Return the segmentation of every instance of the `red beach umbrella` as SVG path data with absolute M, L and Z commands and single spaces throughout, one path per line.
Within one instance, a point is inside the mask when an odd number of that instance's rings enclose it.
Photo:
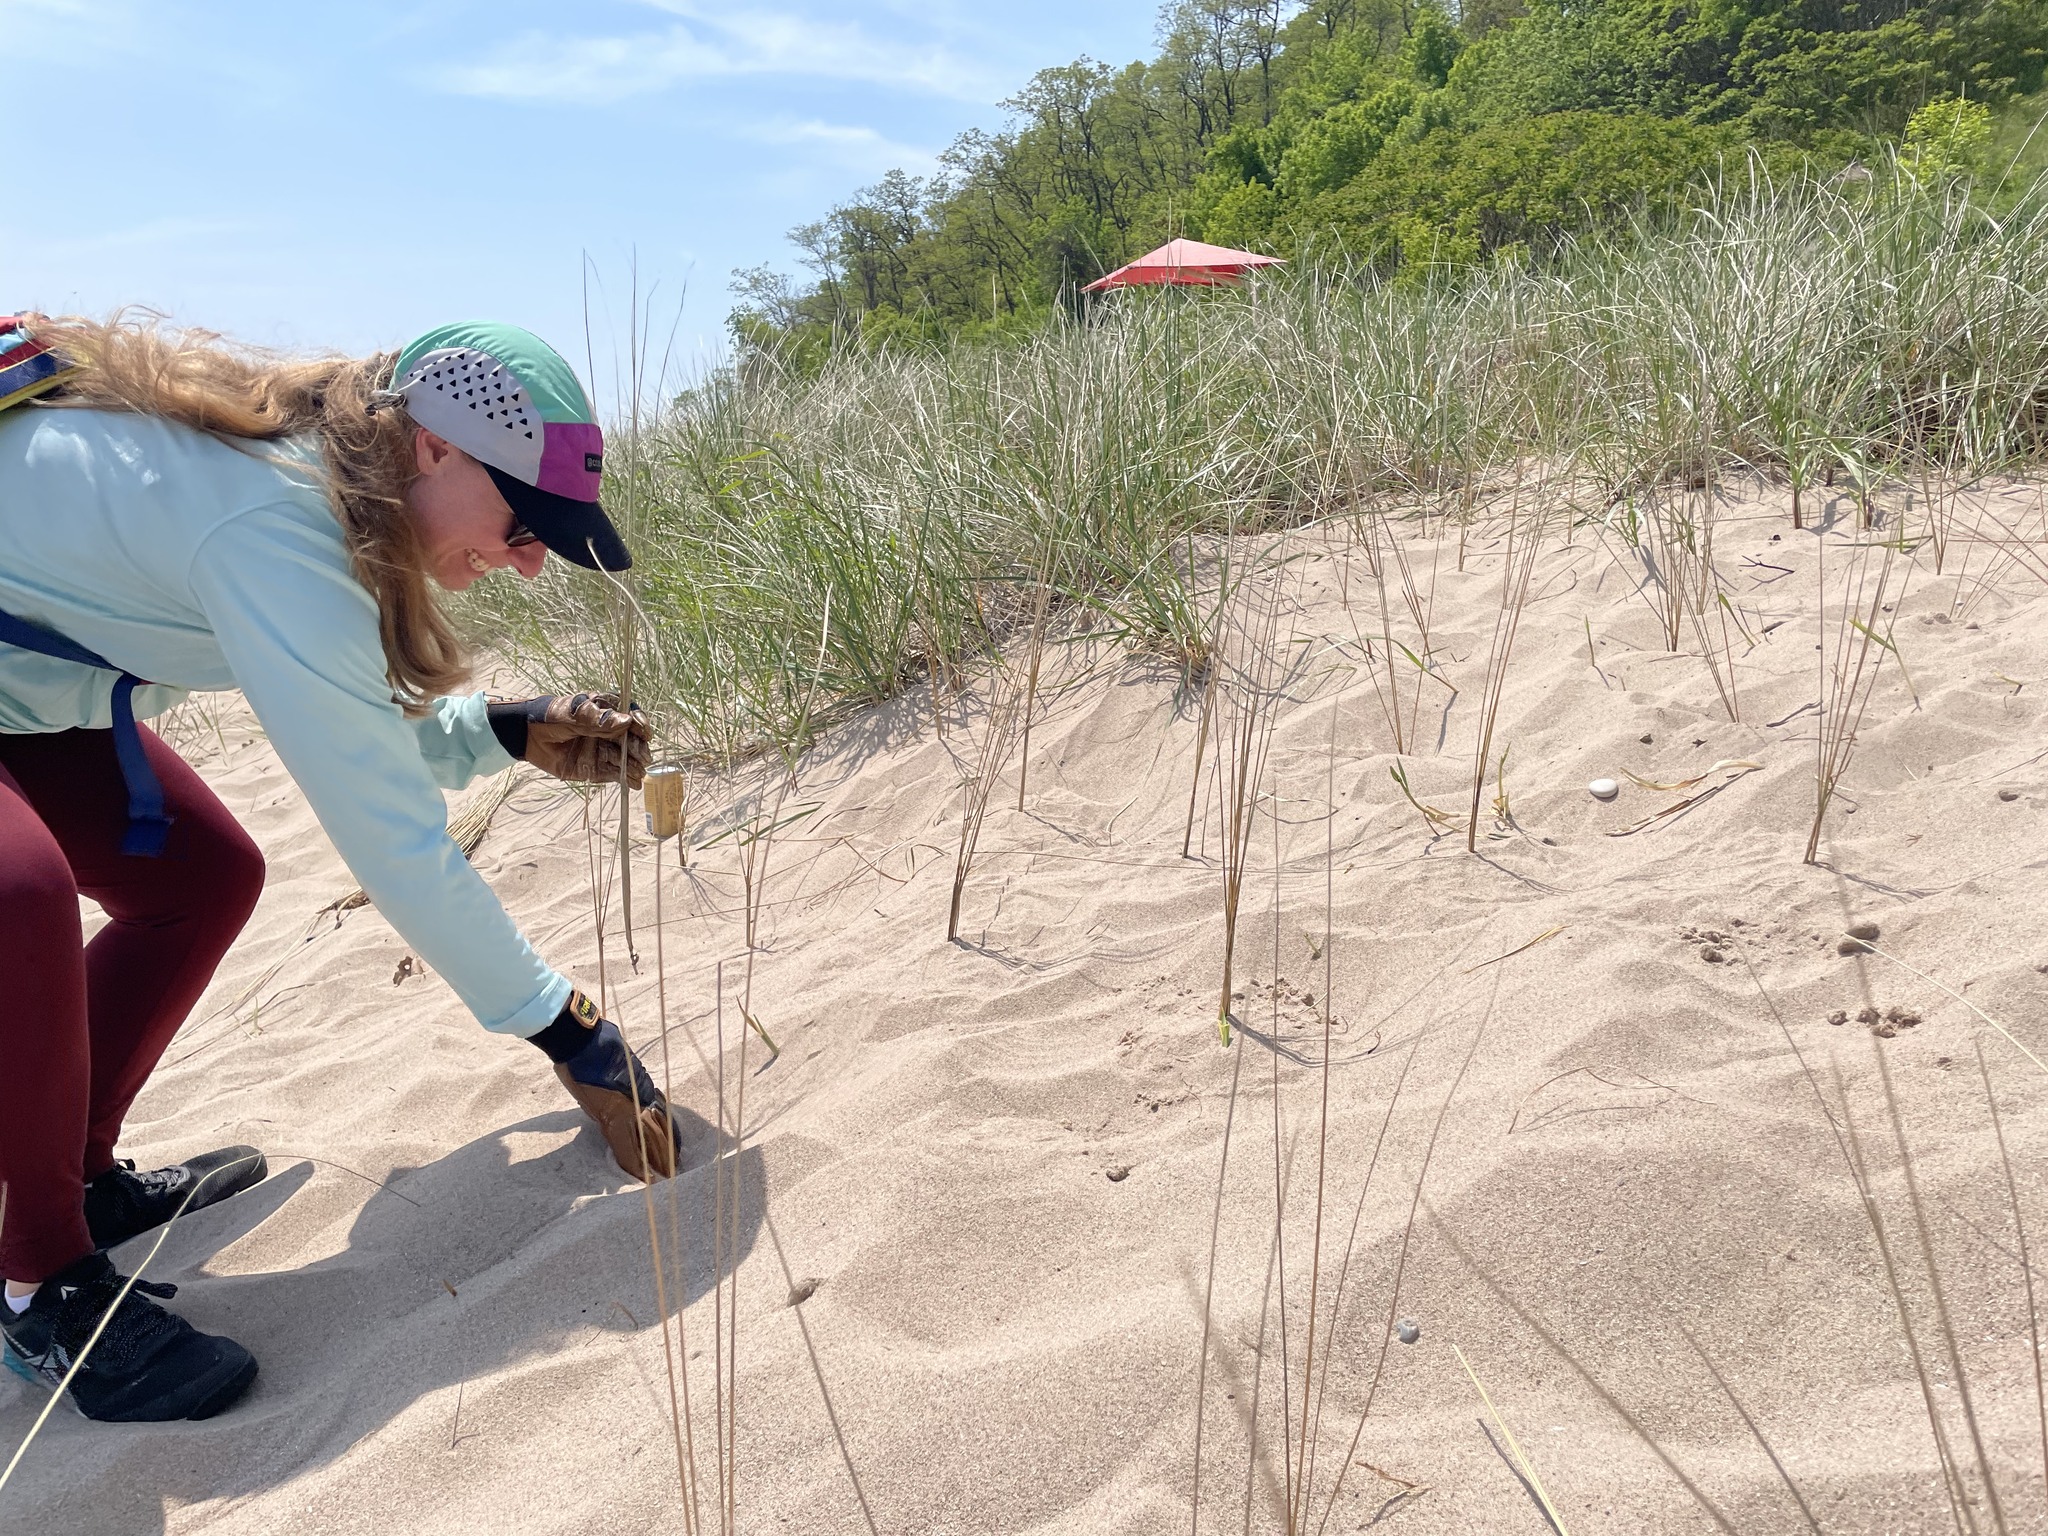
M 1186 286 L 1209 286 L 1232 283 L 1253 269 L 1286 264 L 1279 259 L 1246 251 L 1212 245 L 1179 237 L 1084 287 L 1084 293 L 1125 287 L 1167 285 Z

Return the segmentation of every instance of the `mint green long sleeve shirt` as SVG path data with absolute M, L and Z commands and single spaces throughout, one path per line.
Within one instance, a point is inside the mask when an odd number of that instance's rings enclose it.
M 317 450 L 305 441 L 232 444 L 160 419 L 120 412 L 27 406 L 0 413 L 0 609 L 55 631 L 148 681 L 133 694 L 138 718 L 160 714 L 191 692 L 239 688 L 343 859 L 378 909 L 428 966 L 445 978 L 486 1029 L 523 1036 L 547 1026 L 566 1002 L 571 984 L 541 960 L 446 832 L 445 790 L 512 763 L 489 728 L 483 694 L 438 699 L 428 717 L 408 720 L 390 694 L 373 597 L 353 576 L 341 529 L 316 480 Z M 0 645 L 0 734 L 108 727 L 114 674 Z

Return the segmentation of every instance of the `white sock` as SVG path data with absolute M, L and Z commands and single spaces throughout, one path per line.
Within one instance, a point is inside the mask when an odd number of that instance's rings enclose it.
M 18 1297 L 9 1292 L 5 1297 L 6 1305 L 13 1314 L 19 1315 L 27 1311 L 36 1293 L 32 1291 Z

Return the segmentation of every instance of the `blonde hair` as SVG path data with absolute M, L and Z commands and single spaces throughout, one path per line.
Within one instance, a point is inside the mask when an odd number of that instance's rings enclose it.
M 372 409 L 373 396 L 389 383 L 397 355 L 297 360 L 229 344 L 213 331 L 167 328 L 158 316 L 121 313 L 104 322 L 74 317 L 29 319 L 34 332 L 80 370 L 42 404 L 124 409 L 170 420 L 227 440 L 264 441 L 309 434 L 318 438 L 327 496 L 344 535 L 355 577 L 376 600 L 387 677 L 407 714 L 422 713 L 427 699 L 456 690 L 470 675 L 468 651 L 430 589 L 426 558 L 404 494 L 416 475 L 415 425 L 401 404 Z

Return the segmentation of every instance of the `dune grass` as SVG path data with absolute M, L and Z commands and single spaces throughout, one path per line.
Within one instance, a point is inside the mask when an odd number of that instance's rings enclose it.
M 1731 176 L 1684 217 L 1584 242 L 1539 269 L 1510 264 L 1451 281 L 1392 285 L 1325 266 L 1258 283 L 1248 294 L 1140 294 L 1008 345 L 840 355 L 806 376 L 761 358 L 711 376 L 633 426 L 606 492 L 638 554 L 632 590 L 653 623 L 636 662 L 635 684 L 676 755 L 725 761 L 790 741 L 811 686 L 816 618 L 830 589 L 836 617 L 818 688 L 826 703 L 867 704 L 951 670 L 1032 623 L 1040 570 L 1055 614 L 1199 673 L 1208 656 L 1214 541 L 1338 514 L 1415 516 L 1457 540 L 1486 515 L 1489 479 L 1534 456 L 1551 465 L 1551 496 L 1654 503 L 1664 544 L 1682 556 L 1670 630 L 1714 621 L 1711 569 L 1699 566 L 1703 478 L 1752 471 L 1785 478 L 1799 496 L 1823 478 L 1867 498 L 1885 483 L 1952 486 L 2039 459 L 2048 448 L 2048 181 L 1995 217 L 1960 192 L 1882 179 L 1874 190 Z M 469 605 L 475 633 L 543 681 L 615 676 L 588 575 L 552 565 L 540 583 L 484 582 Z M 1415 678 L 1393 671 L 1388 684 L 1421 687 L 1428 636 L 1413 577 L 1396 569 L 1424 641 Z
M 1203 700 L 1196 759 L 1211 765 L 1225 901 L 1219 1032 L 1231 1046 L 1232 950 L 1258 815 L 1279 835 L 1268 749 L 1291 660 L 1275 535 L 1313 521 L 1344 530 L 1368 574 L 1351 634 L 1395 755 L 1422 750 L 1422 700 L 1444 677 L 1429 636 L 1438 560 L 1462 570 L 1476 536 L 1506 534 L 1499 623 L 1487 652 L 1465 829 L 1473 848 L 1489 771 L 1499 820 L 1512 824 L 1492 731 L 1540 545 L 1597 513 L 1642 562 L 1669 647 L 1696 645 L 1731 721 L 1739 718 L 1728 607 L 1713 560 L 1714 487 L 1728 474 L 1776 475 L 1792 489 L 1792 527 L 1808 526 L 1815 484 L 1845 487 L 1866 529 L 1886 488 L 1912 493 L 1912 510 L 1852 547 L 1832 585 L 1811 860 L 1891 633 L 1883 614 L 1901 555 L 1926 540 L 1937 572 L 1958 543 L 2048 578 L 2021 535 L 1958 537 L 1959 491 L 2048 454 L 2048 185 L 1996 218 L 1958 194 L 1901 183 L 1878 191 L 1728 184 L 1682 221 L 1582 245 L 1541 270 L 1507 266 L 1439 285 L 1385 285 L 1324 266 L 1225 295 L 1152 294 L 1006 347 L 841 356 L 808 378 L 757 360 L 624 424 L 610 501 L 640 558 L 623 586 L 551 565 L 539 584 L 484 583 L 467 607 L 474 633 L 538 682 L 613 679 L 654 713 L 660 757 L 725 766 L 774 753 L 781 769 L 749 818 L 699 847 L 729 840 L 745 896 L 739 1027 L 728 1042 L 722 961 L 714 1001 L 716 1144 L 711 1163 L 712 1392 L 692 1402 L 678 1186 L 644 1195 L 684 1529 L 739 1525 L 738 1284 L 750 1033 L 775 1052 L 751 997 L 764 888 L 809 741 L 827 711 L 882 701 L 930 678 L 935 699 L 992 656 L 1001 672 L 968 796 L 949 916 L 954 934 L 983 815 L 1013 754 L 1024 771 L 1043 648 L 1084 630 L 1179 669 Z M 1325 1228 L 1334 964 L 1332 834 L 1325 825 L 1320 1059 L 1302 1081 L 1314 1093 L 1314 1204 L 1290 1330 L 1280 1056 L 1271 1058 L 1279 1396 L 1277 1529 L 1327 1528 L 1380 1385 L 1430 1161 L 1486 1027 L 1484 1015 L 1427 1128 L 1388 1287 L 1344 1310 L 1361 1216 L 1422 1035 L 1408 1047 L 1384 1109 L 1341 1251 Z M 1839 1122 L 1805 1059 L 1883 1262 L 1959 1526 L 1979 1494 L 1993 1523 L 2005 1523 L 1892 1087 L 1878 1067 L 1920 1274 L 1878 1211 L 1872 1159 L 1838 1083 Z M 627 802 L 586 799 L 619 819 L 589 854 L 602 995 L 616 1002 L 605 958 L 614 883 L 629 962 L 633 954 Z M 1224 1121 L 1196 1379 L 1191 1527 L 1198 1529 L 1216 1249 L 1245 1041 L 1238 1039 Z M 2048 1409 L 2018 1191 L 1981 1061 L 2026 1283 L 2044 1483 L 2048 1483 Z M 1353 1426 L 1325 1443 L 1322 1417 L 1332 1360 L 1376 1349 Z M 656 1027 L 671 1095 L 660 842 L 653 890 Z M 1805 1497 L 1703 1349 L 1685 1335 L 1813 1527 Z M 1565 1356 L 1726 1529 L 1730 1523 L 1588 1372 Z M 1554 1524 L 1564 1528 L 1485 1387 L 1465 1368 Z M 1436 835 L 1456 819 L 1417 800 L 1400 768 L 1394 778 Z M 1436 538 L 1426 567 L 1404 548 L 1402 521 Z M 1928 1383 L 1936 1365 L 1957 1384 L 1958 1407 L 1940 1409 Z M 1336 703 L 1322 793 L 1335 824 Z M 828 1416 L 839 1429 L 813 1342 L 798 1316 Z M 215 716 L 183 722 L 226 745 Z M 1012 637 L 1029 645 L 1022 666 L 1000 659 Z M 1932 1330 L 1907 1305 L 1924 1284 Z M 698 1471 L 705 1431 L 713 1441 L 712 1477 Z
M 714 1491 L 722 1530 L 737 1523 L 737 1218 L 755 927 L 769 850 L 807 742 L 826 714 L 892 698 L 928 678 L 936 723 L 970 670 L 994 665 L 982 740 L 972 742 L 948 925 L 955 938 L 985 809 L 1027 735 L 1045 646 L 1090 633 L 1176 668 L 1201 705 L 1187 842 L 1207 783 L 1224 895 L 1218 1035 L 1232 1046 L 1232 957 L 1257 816 L 1279 816 L 1268 760 L 1276 706 L 1298 663 L 1283 638 L 1286 531 L 1312 522 L 1342 533 L 1366 561 L 1351 638 L 1397 758 L 1426 749 L 1422 704 L 1432 681 L 1452 694 L 1429 635 L 1438 569 L 1505 535 L 1499 622 L 1487 651 L 1465 834 L 1473 849 L 1489 771 L 1498 821 L 1513 826 L 1493 727 L 1541 547 L 1593 519 L 1638 561 L 1669 648 L 1697 647 L 1730 721 L 1740 719 L 1732 610 L 1714 562 L 1715 489 L 1730 475 L 1776 476 L 1791 487 L 1793 527 L 1813 526 L 1812 487 L 1836 485 L 1864 530 L 1834 581 L 1810 862 L 1890 636 L 1883 613 L 1896 557 L 1926 539 L 1947 559 L 1960 487 L 2048 457 L 2048 181 L 1996 218 L 1960 194 L 1899 180 L 1874 190 L 1756 180 L 1730 180 L 1682 219 L 1579 245 L 1540 270 L 1508 265 L 1440 284 L 1389 285 L 1323 266 L 1223 295 L 1152 294 L 1048 327 L 1017 345 L 841 355 L 807 376 L 758 356 L 628 425 L 609 494 L 639 558 L 625 588 L 605 594 L 554 562 L 539 584 L 485 583 L 468 609 L 477 636 L 542 683 L 620 676 L 630 635 L 632 691 L 655 716 L 658 756 L 725 767 L 773 752 L 783 764 L 773 804 L 735 837 L 748 918 L 735 1103 L 727 1121 L 722 967 L 716 1021 L 719 1144 L 713 1179 Z M 1279 1530 L 1327 1527 L 1380 1385 L 1430 1158 L 1486 1026 L 1484 1015 L 1428 1131 L 1389 1285 L 1357 1338 L 1338 1337 L 1359 1212 L 1334 1267 L 1323 1262 L 1332 973 L 1326 909 L 1313 1232 L 1290 1330 L 1279 1060 L 1273 1059 L 1274 1213 L 1267 1290 L 1278 1288 L 1279 1447 L 1264 1449 Z M 1382 1324 L 1357 1420 L 1321 1469 L 1323 1391 L 1335 1356 L 1375 1347 L 1370 1322 Z M 1197 1381 L 1190 1525 L 1198 1529 L 1217 1235 L 1212 1225 Z M 670 1425 L 693 1526 L 702 1528 L 686 1365 Z M 1852 1122 L 1844 1149 L 1897 1297 L 1898 1278 Z M 1575 1365 L 1726 1530 L 1730 1522 L 1600 1385 Z M 1215 1195 L 1219 1221 L 1245 1043 L 1238 1038 Z M 1966 1471 L 1930 1402 L 1929 1418 L 1949 1487 L 1960 1499 Z M 1887 487 L 1912 492 L 1919 520 L 1871 528 Z M 1890 1105 L 1929 1282 L 1938 1286 L 1895 1106 Z M 1435 836 L 1457 819 L 1422 803 L 1398 765 L 1389 770 Z M 1251 1522 L 1262 1375 L 1256 1376 L 1244 1516 Z M 1978 1487 L 1995 1497 L 1973 1413 L 1964 1404 Z M 1804 1496 L 1721 1381 L 1810 1524 Z M 1927 1365 L 1902 1297 L 1899 1316 L 1924 1389 Z M 1335 816 L 1335 701 L 1324 793 Z M 1426 564 L 1403 549 L 1409 534 L 1436 535 Z M 1944 1314 L 1941 1339 L 1954 1377 L 1963 1365 Z

